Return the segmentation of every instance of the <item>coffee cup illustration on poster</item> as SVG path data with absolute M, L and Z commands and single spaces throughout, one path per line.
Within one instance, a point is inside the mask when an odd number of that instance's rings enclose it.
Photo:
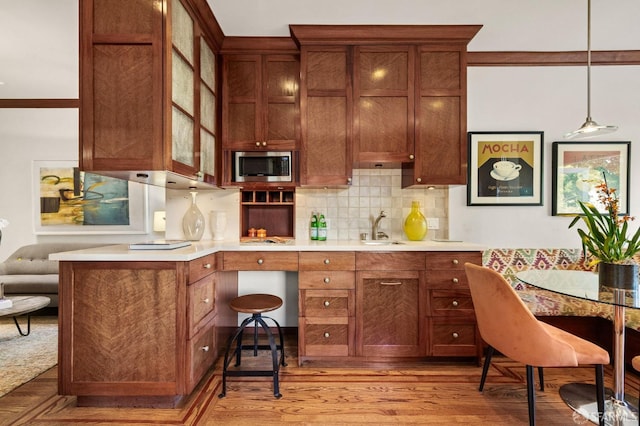
M 478 196 L 485 197 L 510 197 L 533 196 L 533 191 L 534 141 L 483 141 L 478 144 L 478 162 L 477 166 Z

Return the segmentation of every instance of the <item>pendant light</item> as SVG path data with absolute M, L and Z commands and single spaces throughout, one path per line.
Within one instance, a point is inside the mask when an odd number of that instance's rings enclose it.
M 586 121 L 576 130 L 564 135 L 564 139 L 588 138 L 614 132 L 619 128 L 613 125 L 600 125 L 591 118 L 591 0 L 588 0 L 587 23 L 587 114 Z

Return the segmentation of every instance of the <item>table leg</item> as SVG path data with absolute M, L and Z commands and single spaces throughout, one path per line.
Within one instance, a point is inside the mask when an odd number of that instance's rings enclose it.
M 614 331 L 613 354 L 613 391 L 606 389 L 605 394 L 605 424 L 616 426 L 638 426 L 638 400 L 632 397 L 625 396 L 625 311 L 624 303 L 625 291 L 621 289 L 613 289 L 614 297 L 614 316 L 613 321 Z M 596 423 L 597 419 L 596 391 L 593 385 L 581 383 L 572 383 L 561 386 L 560 393 L 563 400 L 576 412 Z
M 27 315 L 27 331 L 25 334 L 22 330 L 20 326 L 16 316 L 13 317 L 14 322 L 18 330 L 20 335 L 24 336 L 28 336 L 30 333 L 30 315 Z

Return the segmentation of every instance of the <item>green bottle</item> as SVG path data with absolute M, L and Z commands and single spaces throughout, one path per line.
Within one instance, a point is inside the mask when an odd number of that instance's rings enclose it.
M 310 224 L 310 239 L 313 240 L 318 240 L 318 217 L 315 212 L 312 212 Z
M 321 241 L 326 241 L 327 239 L 327 225 L 326 220 L 323 214 L 320 214 L 318 222 L 318 240 Z

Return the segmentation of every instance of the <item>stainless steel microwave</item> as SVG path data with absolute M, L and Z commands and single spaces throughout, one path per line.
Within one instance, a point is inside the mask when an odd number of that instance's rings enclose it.
M 236 182 L 292 182 L 292 152 L 257 151 L 234 152 L 234 178 Z

